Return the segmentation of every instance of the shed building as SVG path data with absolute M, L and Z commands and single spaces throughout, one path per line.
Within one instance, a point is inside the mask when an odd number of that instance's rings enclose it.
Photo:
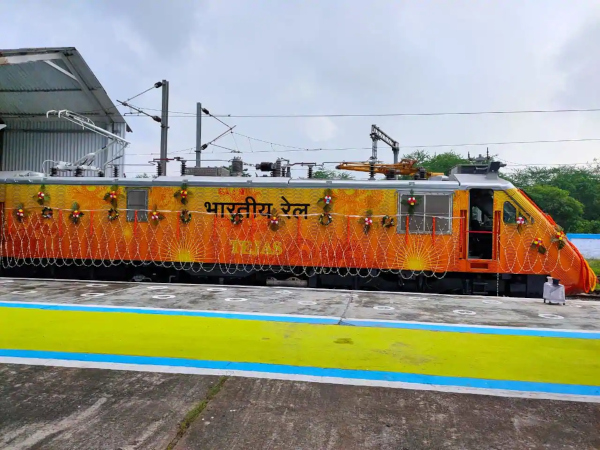
M 57 48 L 41 48 L 0 50 L 0 129 L 0 171 L 25 171 L 48 172 L 54 161 L 76 162 L 87 154 L 97 151 L 107 145 L 108 138 L 84 129 L 80 126 L 56 117 L 46 117 L 49 110 L 68 110 L 88 118 L 97 126 L 122 138 L 131 130 L 97 78 L 76 49 L 72 47 Z M 114 165 L 118 168 L 119 174 L 123 173 L 124 158 L 114 145 L 98 155 L 93 165 L 112 172 Z

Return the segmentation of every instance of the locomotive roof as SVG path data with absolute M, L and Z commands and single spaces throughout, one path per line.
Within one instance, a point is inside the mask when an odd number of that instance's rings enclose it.
M 38 173 L 23 173 L 23 174 L 0 172 L 0 183 L 10 184 L 85 185 L 108 185 L 117 184 L 123 186 L 140 187 L 163 186 L 179 186 L 185 182 L 190 186 L 207 187 L 298 188 L 327 188 L 350 189 L 385 189 L 425 191 L 450 191 L 477 188 L 497 190 L 506 190 L 514 187 L 511 183 L 498 177 L 489 177 L 484 174 L 453 174 L 443 179 L 417 180 L 333 180 L 311 179 L 293 179 L 281 177 L 209 177 L 187 176 L 148 178 L 73 177 L 51 177 Z

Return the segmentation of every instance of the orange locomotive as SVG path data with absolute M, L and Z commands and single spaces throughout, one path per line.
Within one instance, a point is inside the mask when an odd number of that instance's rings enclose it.
M 10 272 L 53 276 L 169 280 L 285 284 L 327 287 L 540 296 L 547 276 L 558 278 L 569 294 L 594 290 L 597 279 L 581 255 L 556 224 L 523 193 L 498 176 L 498 166 L 460 166 L 449 175 L 416 180 L 298 180 L 283 178 L 188 177 L 160 177 L 156 179 L 117 179 L 80 177 L 6 176 L 0 178 L 0 200 L 3 204 L 3 225 L 0 248 L 4 273 Z

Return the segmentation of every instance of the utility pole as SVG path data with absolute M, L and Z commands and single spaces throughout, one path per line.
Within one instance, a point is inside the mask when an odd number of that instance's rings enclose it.
M 162 80 L 162 103 L 161 124 L 161 128 L 160 163 L 162 169 L 161 172 L 163 176 L 167 176 L 167 150 L 168 124 L 169 93 L 169 82 L 165 80 Z
M 196 167 L 201 167 L 201 155 L 202 147 L 201 149 L 202 144 L 201 140 L 202 112 L 202 107 L 201 103 L 197 103 L 197 111 L 196 134 Z

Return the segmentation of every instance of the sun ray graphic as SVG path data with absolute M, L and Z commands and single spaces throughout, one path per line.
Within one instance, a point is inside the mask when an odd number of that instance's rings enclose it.
M 439 271 L 440 255 L 439 249 L 437 249 L 424 239 L 416 237 L 417 238 L 412 238 L 398 255 L 397 262 L 398 266 L 404 270 L 410 270 L 419 272 L 426 271 Z
M 201 240 L 190 236 L 181 236 L 180 239 L 174 239 L 167 243 L 162 247 L 161 258 L 163 260 L 175 262 L 202 262 L 205 255 Z

